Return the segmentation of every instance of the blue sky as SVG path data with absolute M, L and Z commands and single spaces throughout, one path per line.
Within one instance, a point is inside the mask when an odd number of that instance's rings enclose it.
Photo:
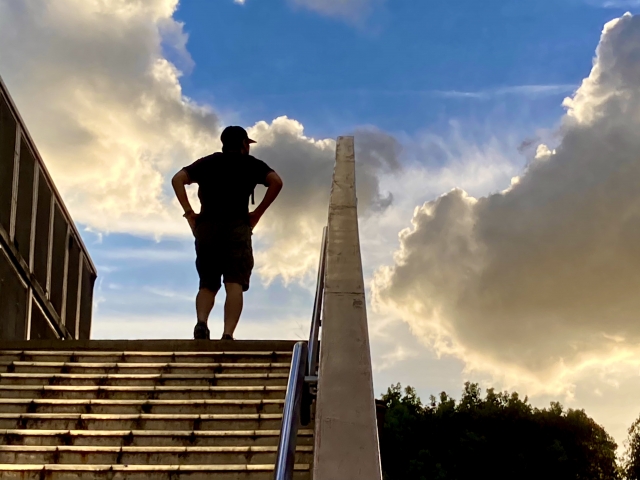
M 229 2 L 183 2 L 176 15 L 189 35 L 188 49 L 197 67 L 181 81 L 186 93 L 196 99 L 211 101 L 223 111 L 234 111 L 240 121 L 249 124 L 259 119 L 288 115 L 301 121 L 311 135 L 335 136 L 361 125 L 375 125 L 387 131 L 411 134 L 432 126 L 443 128 L 452 117 L 483 122 L 489 116 L 503 122 L 537 125 L 555 122 L 561 113 L 559 102 L 587 75 L 603 23 L 623 13 L 624 9 L 598 8 L 579 1 L 500 1 L 416 2 L 407 0 L 388 2 L 357 23 L 323 16 L 300 8 L 293 8 L 286 2 L 265 2 L 248 0 L 244 6 Z M 525 90 L 508 93 L 504 89 L 527 85 L 559 87 L 558 93 L 535 93 Z M 456 96 L 456 92 L 487 93 L 483 98 Z
M 380 4 L 370 15 L 354 18 L 331 17 L 283 2 L 249 0 L 243 6 L 230 1 L 182 2 L 174 15 L 188 35 L 188 61 L 170 45 L 164 45 L 164 54 L 185 72 L 180 80 L 185 95 L 202 104 L 212 105 L 225 122 L 246 125 L 284 115 L 302 122 L 306 135 L 328 139 L 368 125 L 393 134 L 403 146 L 402 163 L 446 164 L 424 140 L 424 135 L 442 135 L 454 150 L 459 147 L 450 134 L 454 128 L 469 146 L 497 138 L 510 161 L 522 166 L 526 160 L 517 150 L 519 143 L 539 134 L 540 129 L 555 129 L 565 109 L 560 105 L 589 73 L 603 24 L 624 12 L 626 8 L 605 8 L 578 1 L 540 1 L 527 3 L 510 1 L 423 2 L 397 1 Z M 193 321 L 193 294 L 197 287 L 191 239 L 150 239 L 124 233 L 85 236 L 101 274 L 98 284 L 95 334 L 103 337 L 136 336 L 175 336 L 189 339 Z M 238 333 L 239 338 L 258 338 L 269 333 L 275 319 L 290 320 L 277 333 L 292 338 L 305 338 L 312 299 L 312 276 L 302 285 L 277 279 L 266 285 L 255 276 Z M 376 374 L 378 392 L 395 380 L 416 385 L 424 396 L 444 389 L 455 394 L 465 375 L 458 359 L 440 359 L 432 352 L 414 353 L 421 348 L 406 326 L 397 325 L 415 352 L 403 361 L 414 363 L 411 369 L 402 369 L 402 363 Z M 379 265 L 378 257 L 389 260 L 398 242 L 390 241 L 385 252 L 364 248 L 365 272 L 369 280 Z M 413 206 L 444 193 L 427 186 L 412 191 L 411 206 L 397 222 L 407 226 Z M 437 366 L 438 375 L 415 375 L 420 364 Z M 486 185 L 465 188 L 477 196 L 488 193 Z M 212 315 L 213 328 L 222 321 L 219 304 Z M 394 355 L 373 341 L 373 347 L 382 357 Z M 506 187 L 506 183 L 493 183 L 490 190 Z
M 98 270 L 93 334 L 95 338 L 191 338 L 195 317 L 193 300 L 197 287 L 193 241 L 169 188 L 170 178 L 178 169 L 218 147 L 219 128 L 226 124 L 243 124 L 259 140 L 254 152 L 285 177 L 285 190 L 255 231 L 256 267 L 237 338 L 305 338 L 308 334 L 320 233 L 326 219 L 335 137 L 354 133 L 360 150 L 358 179 L 361 240 L 369 304 L 368 313 L 377 393 L 396 382 L 414 385 L 424 399 L 443 390 L 456 396 L 466 379 L 501 388 L 516 388 L 540 406 L 558 397 L 570 406 L 584 408 L 621 440 L 637 412 L 639 365 L 604 343 L 584 352 L 601 370 L 578 364 L 551 372 L 538 368 L 552 355 L 544 353 L 550 341 L 532 339 L 526 351 L 543 351 L 533 365 L 504 360 L 513 347 L 497 342 L 499 336 L 528 326 L 527 312 L 497 332 L 481 332 L 493 347 L 493 357 L 480 342 L 461 342 L 455 321 L 468 311 L 445 318 L 420 318 L 393 306 L 393 298 L 374 306 L 374 294 L 386 291 L 376 281 L 401 268 L 394 254 L 400 248 L 426 271 L 447 255 L 430 256 L 438 237 L 407 244 L 407 231 L 420 229 L 439 198 L 453 198 L 457 187 L 476 199 L 519 188 L 513 177 L 527 177 L 526 167 L 560 153 L 595 169 L 590 178 L 600 179 L 599 163 L 588 158 L 599 145 L 563 145 L 565 131 L 576 122 L 593 129 L 587 139 L 611 127 L 624 139 L 628 129 L 638 132 L 640 113 L 630 113 L 639 90 L 636 71 L 639 25 L 628 17 L 608 39 L 608 47 L 600 62 L 608 76 L 595 75 L 567 107 L 561 106 L 589 76 L 606 23 L 640 7 L 637 1 L 573 0 L 466 0 L 451 2 L 392 0 L 217 0 L 114 0 L 110 2 L 51 0 L 29 3 L 0 0 L 0 55 L 0 71 L 80 229 Z M 536 224 L 546 233 L 548 213 L 531 219 L 538 199 L 524 196 L 522 212 L 485 224 L 488 247 L 509 238 L 513 265 L 531 253 L 519 250 L 536 232 L 520 237 L 518 228 Z M 467 285 L 469 267 L 430 291 L 428 275 L 405 278 L 414 305 L 448 304 L 452 285 Z M 620 107 L 604 128 L 587 115 L 623 87 L 629 105 Z M 604 326 L 616 323 L 609 317 L 592 337 L 612 339 L 635 353 L 634 323 L 609 332 Z M 556 336 L 569 359 L 582 339 L 571 336 L 582 329 L 583 311 L 560 324 L 566 337 Z M 626 217 L 604 208 L 580 212 L 575 218 L 607 213 L 601 224 L 619 219 L 615 232 L 630 232 Z M 552 178 L 563 192 L 581 178 L 579 169 Z M 441 319 L 453 334 L 443 342 L 431 335 Z M 538 285 L 563 275 L 535 268 Z M 221 306 L 217 305 L 212 316 L 213 336 L 221 332 Z M 500 298 L 515 285 L 497 285 L 486 298 Z M 456 255 L 437 274 L 457 271 Z M 591 259 L 612 249 L 596 245 Z M 349 5 L 370 5 L 369 11 L 349 10 Z M 626 152 L 632 165 L 640 146 Z M 544 193 L 550 180 L 529 190 Z M 378 207 L 382 198 L 394 198 L 387 208 Z M 459 238 L 450 242 L 444 230 L 442 245 L 455 245 Z M 601 298 L 598 291 L 587 291 L 584 298 Z M 630 195 L 635 189 L 620 187 L 615 191 Z M 630 197 L 625 205 L 640 205 L 640 200 Z M 492 325 L 492 317 L 475 323 Z M 558 229 L 568 239 L 573 231 Z

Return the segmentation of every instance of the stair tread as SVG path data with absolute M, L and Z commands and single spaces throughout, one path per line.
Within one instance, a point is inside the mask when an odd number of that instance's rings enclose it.
M 238 446 L 196 447 L 191 446 L 183 447 L 154 447 L 120 446 L 67 446 L 15 445 L 0 445 L 0 452 L 53 452 L 57 451 L 66 452 L 80 452 L 117 453 L 121 452 L 128 453 L 266 453 L 270 453 L 277 452 L 277 446 L 248 446 L 236 447 Z M 313 452 L 313 446 L 300 445 L 296 447 L 296 452 Z
M 159 386 L 85 386 L 63 385 L 0 385 L 0 390 L 43 391 L 102 391 L 125 392 L 134 392 L 138 391 L 149 392 L 212 392 L 241 392 L 245 391 L 249 392 L 270 391 L 286 391 L 286 386 Z
M 122 362 L 44 362 L 19 361 L 12 361 L 8 362 L 0 362 L 0 366 L 29 367 L 58 367 L 62 368 L 66 367 L 81 368 L 150 368 L 162 369 L 165 368 L 200 368 L 204 369 L 211 368 L 286 368 L 290 367 L 290 363 L 276 363 L 272 362 L 268 363 L 224 363 L 216 362 L 212 363 L 170 362 L 156 363 L 150 362 L 146 363 Z
M 205 379 L 228 378 L 288 378 L 288 373 L 257 373 L 209 374 L 205 375 L 195 374 L 168 374 L 164 373 L 154 374 L 89 374 L 41 373 L 0 373 L 0 379 L 5 378 L 66 378 L 89 379 L 117 378 L 138 379 L 152 379 L 156 378 L 163 379 Z
M 202 436 L 279 436 L 280 430 L 191 430 L 177 431 L 155 430 L 70 430 L 66 429 L 58 430 L 16 429 L 0 429 L 0 435 L 39 436 L 58 436 L 62 435 L 98 437 L 103 436 L 161 436 L 179 437 Z M 298 429 L 298 436 L 313 436 L 313 430 L 311 429 Z
M 76 464 L 0 464 L 0 471 L 89 471 L 93 472 L 110 471 L 147 471 L 151 472 L 176 471 L 274 471 L 274 465 L 229 464 L 225 465 L 126 465 L 120 465 L 116 464 L 106 465 Z M 294 470 L 305 471 L 310 469 L 310 464 L 295 464 Z
M 291 356 L 292 351 L 193 351 L 181 351 L 177 352 L 165 351 L 105 351 L 79 350 L 0 350 L 0 356 L 7 355 L 53 356 L 147 356 L 151 357 L 156 356 L 174 356 L 178 357 L 193 356 L 218 356 L 222 355 L 237 356 L 270 356 L 274 355 Z
M 182 400 L 160 399 L 128 400 L 96 399 L 40 399 L 18 398 L 0 398 L 0 406 L 6 404 L 63 405 L 67 406 L 74 405 L 125 405 L 129 406 L 146 405 L 177 405 L 182 406 L 205 405 L 251 405 L 274 404 L 284 404 L 285 399 L 204 399 Z
M 84 413 L 80 414 L 74 413 L 18 413 L 12 414 L 0 413 L 0 419 L 57 419 L 112 420 L 133 420 L 137 419 L 146 420 L 240 420 L 254 420 L 281 419 L 283 414 L 143 414 L 102 414 Z

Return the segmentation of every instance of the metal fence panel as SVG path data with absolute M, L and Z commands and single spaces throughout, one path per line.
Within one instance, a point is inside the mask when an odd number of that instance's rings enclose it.
M 78 243 L 73 236 L 70 236 L 68 243 L 68 266 L 67 287 L 65 309 L 65 325 L 74 336 L 76 335 L 76 327 L 78 310 L 79 278 L 80 273 L 79 270 L 81 251 Z
M 28 293 L 26 284 L 21 279 L 4 249 L 0 249 L 0 340 L 19 339 L 25 338 L 25 333 L 27 314 L 27 297 Z
M 79 339 L 90 339 L 91 325 L 92 305 L 91 296 L 93 289 L 96 276 L 91 274 L 86 259 L 83 259 L 81 291 L 81 303 L 79 321 Z
M 22 140 L 20 148 L 18 175 L 18 182 L 17 203 L 14 244 L 28 265 L 30 261 L 31 243 L 34 185 L 35 159 L 26 142 Z
M 39 172 L 38 179 L 38 193 L 35 228 L 34 251 L 34 259 L 33 268 L 35 277 L 45 293 L 48 289 L 47 283 L 49 267 L 48 268 L 51 215 L 51 208 L 52 194 L 50 189 L 42 172 Z
M 51 324 L 36 301 L 32 300 L 31 316 L 30 339 L 33 340 L 54 339 L 58 338 Z
M 66 248 L 67 238 L 67 224 L 59 205 L 56 203 L 54 209 L 53 240 L 51 272 L 50 291 L 51 291 L 50 300 L 58 315 L 62 315 L 65 274 Z
M 14 162 L 16 131 L 16 122 L 4 98 L 0 95 L 0 224 L 6 232 L 10 231 L 11 212 L 14 169 Z

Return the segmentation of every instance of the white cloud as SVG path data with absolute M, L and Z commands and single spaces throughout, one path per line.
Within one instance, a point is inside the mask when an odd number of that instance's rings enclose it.
M 306 8 L 324 15 L 335 17 L 345 17 L 349 19 L 357 19 L 368 15 L 375 6 L 382 4 L 385 0 L 288 0 L 294 5 Z
M 433 92 L 435 94 L 447 98 L 478 99 L 482 100 L 491 99 L 498 97 L 511 96 L 538 97 L 554 95 L 567 94 L 576 91 L 576 85 L 562 84 L 555 85 L 534 84 L 530 85 L 519 85 L 502 87 L 477 91 L 442 90 Z
M 640 6 L 640 0 L 586 0 L 587 3 L 596 6 L 604 8 L 613 8 L 617 9 L 634 8 Z
M 5 0 L 0 2 L 0 70 L 58 186 L 62 192 L 75 220 L 102 231 L 126 231 L 136 233 L 179 234 L 184 226 L 173 219 L 180 218 L 178 209 L 168 196 L 166 177 L 189 159 L 205 153 L 215 145 L 220 121 L 209 107 L 197 105 L 183 95 L 179 82 L 180 72 L 163 56 L 161 42 L 172 42 L 175 52 L 181 52 L 185 65 L 191 62 L 185 49 L 186 37 L 180 24 L 172 19 L 178 0 L 129 1 L 117 0 L 110 2 L 84 0 L 16 2 Z
M 94 252 L 107 260 L 119 260 L 141 262 L 179 262 L 192 261 L 196 258 L 192 248 L 188 250 L 182 249 L 150 248 L 119 248 L 121 249 L 97 250 Z
M 357 20 L 366 17 L 372 10 L 376 6 L 383 4 L 386 0 L 287 0 L 295 7 L 300 7 L 328 16 L 345 18 L 349 20 Z M 245 5 L 247 0 L 233 0 L 234 4 Z
M 576 378 L 611 369 L 637 369 L 640 365 L 637 313 L 640 309 L 638 272 L 640 226 L 640 137 L 636 134 L 640 124 L 640 17 L 625 16 L 605 26 L 592 72 L 572 98 L 565 101 L 568 111 L 563 121 L 561 142 L 555 150 L 541 148 L 523 175 L 502 192 L 476 199 L 458 188 L 415 209 L 411 227 L 400 232 L 400 248 L 392 265 L 378 270 L 373 286 L 374 303 L 384 312 L 404 319 L 419 338 L 442 354 L 450 354 L 464 360 L 468 372 L 489 372 L 506 387 L 526 387 L 529 394 L 554 393 L 574 394 Z
M 168 48 L 179 64 L 188 71 L 195 66 L 186 48 L 187 38 L 182 24 L 173 19 L 178 0 L 115 0 L 107 3 L 99 0 L 35 0 L 28 3 L 0 0 L 0 70 L 75 220 L 96 232 L 122 232 L 146 236 L 190 236 L 168 181 L 179 168 L 219 148 L 220 119 L 211 106 L 198 104 L 185 96 L 180 86 L 181 71 L 163 55 Z M 250 130 L 259 142 L 254 151 L 285 178 L 285 190 L 257 229 L 258 270 L 267 282 L 280 275 L 287 281 L 304 276 L 315 264 L 321 228 L 325 222 L 334 156 L 334 140 L 306 138 L 302 124 L 284 116 L 271 122 L 257 122 Z M 377 163 L 363 168 L 362 190 L 367 192 L 366 204 L 377 205 Z

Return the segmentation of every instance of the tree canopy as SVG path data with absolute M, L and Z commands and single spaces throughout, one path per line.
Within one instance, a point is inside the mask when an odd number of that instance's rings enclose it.
M 428 404 L 423 405 L 414 388 L 408 387 L 403 390 L 400 384 L 390 387 L 382 399 L 387 409 L 380 436 L 382 465 L 385 480 L 465 480 L 481 477 L 496 479 L 537 480 L 541 479 L 604 480 L 621 478 L 616 462 L 616 444 L 606 431 L 582 410 L 565 409 L 556 401 L 543 410 L 530 406 L 527 398 L 521 399 L 517 393 L 497 392 L 489 388 L 483 398 L 481 390 L 477 384 L 466 383 L 460 400 L 456 401 L 444 392 L 437 398 L 431 396 Z
M 626 444 L 626 450 L 622 462 L 622 470 L 626 479 L 631 480 L 640 480 L 640 418 L 637 418 L 628 430 L 629 435 Z

